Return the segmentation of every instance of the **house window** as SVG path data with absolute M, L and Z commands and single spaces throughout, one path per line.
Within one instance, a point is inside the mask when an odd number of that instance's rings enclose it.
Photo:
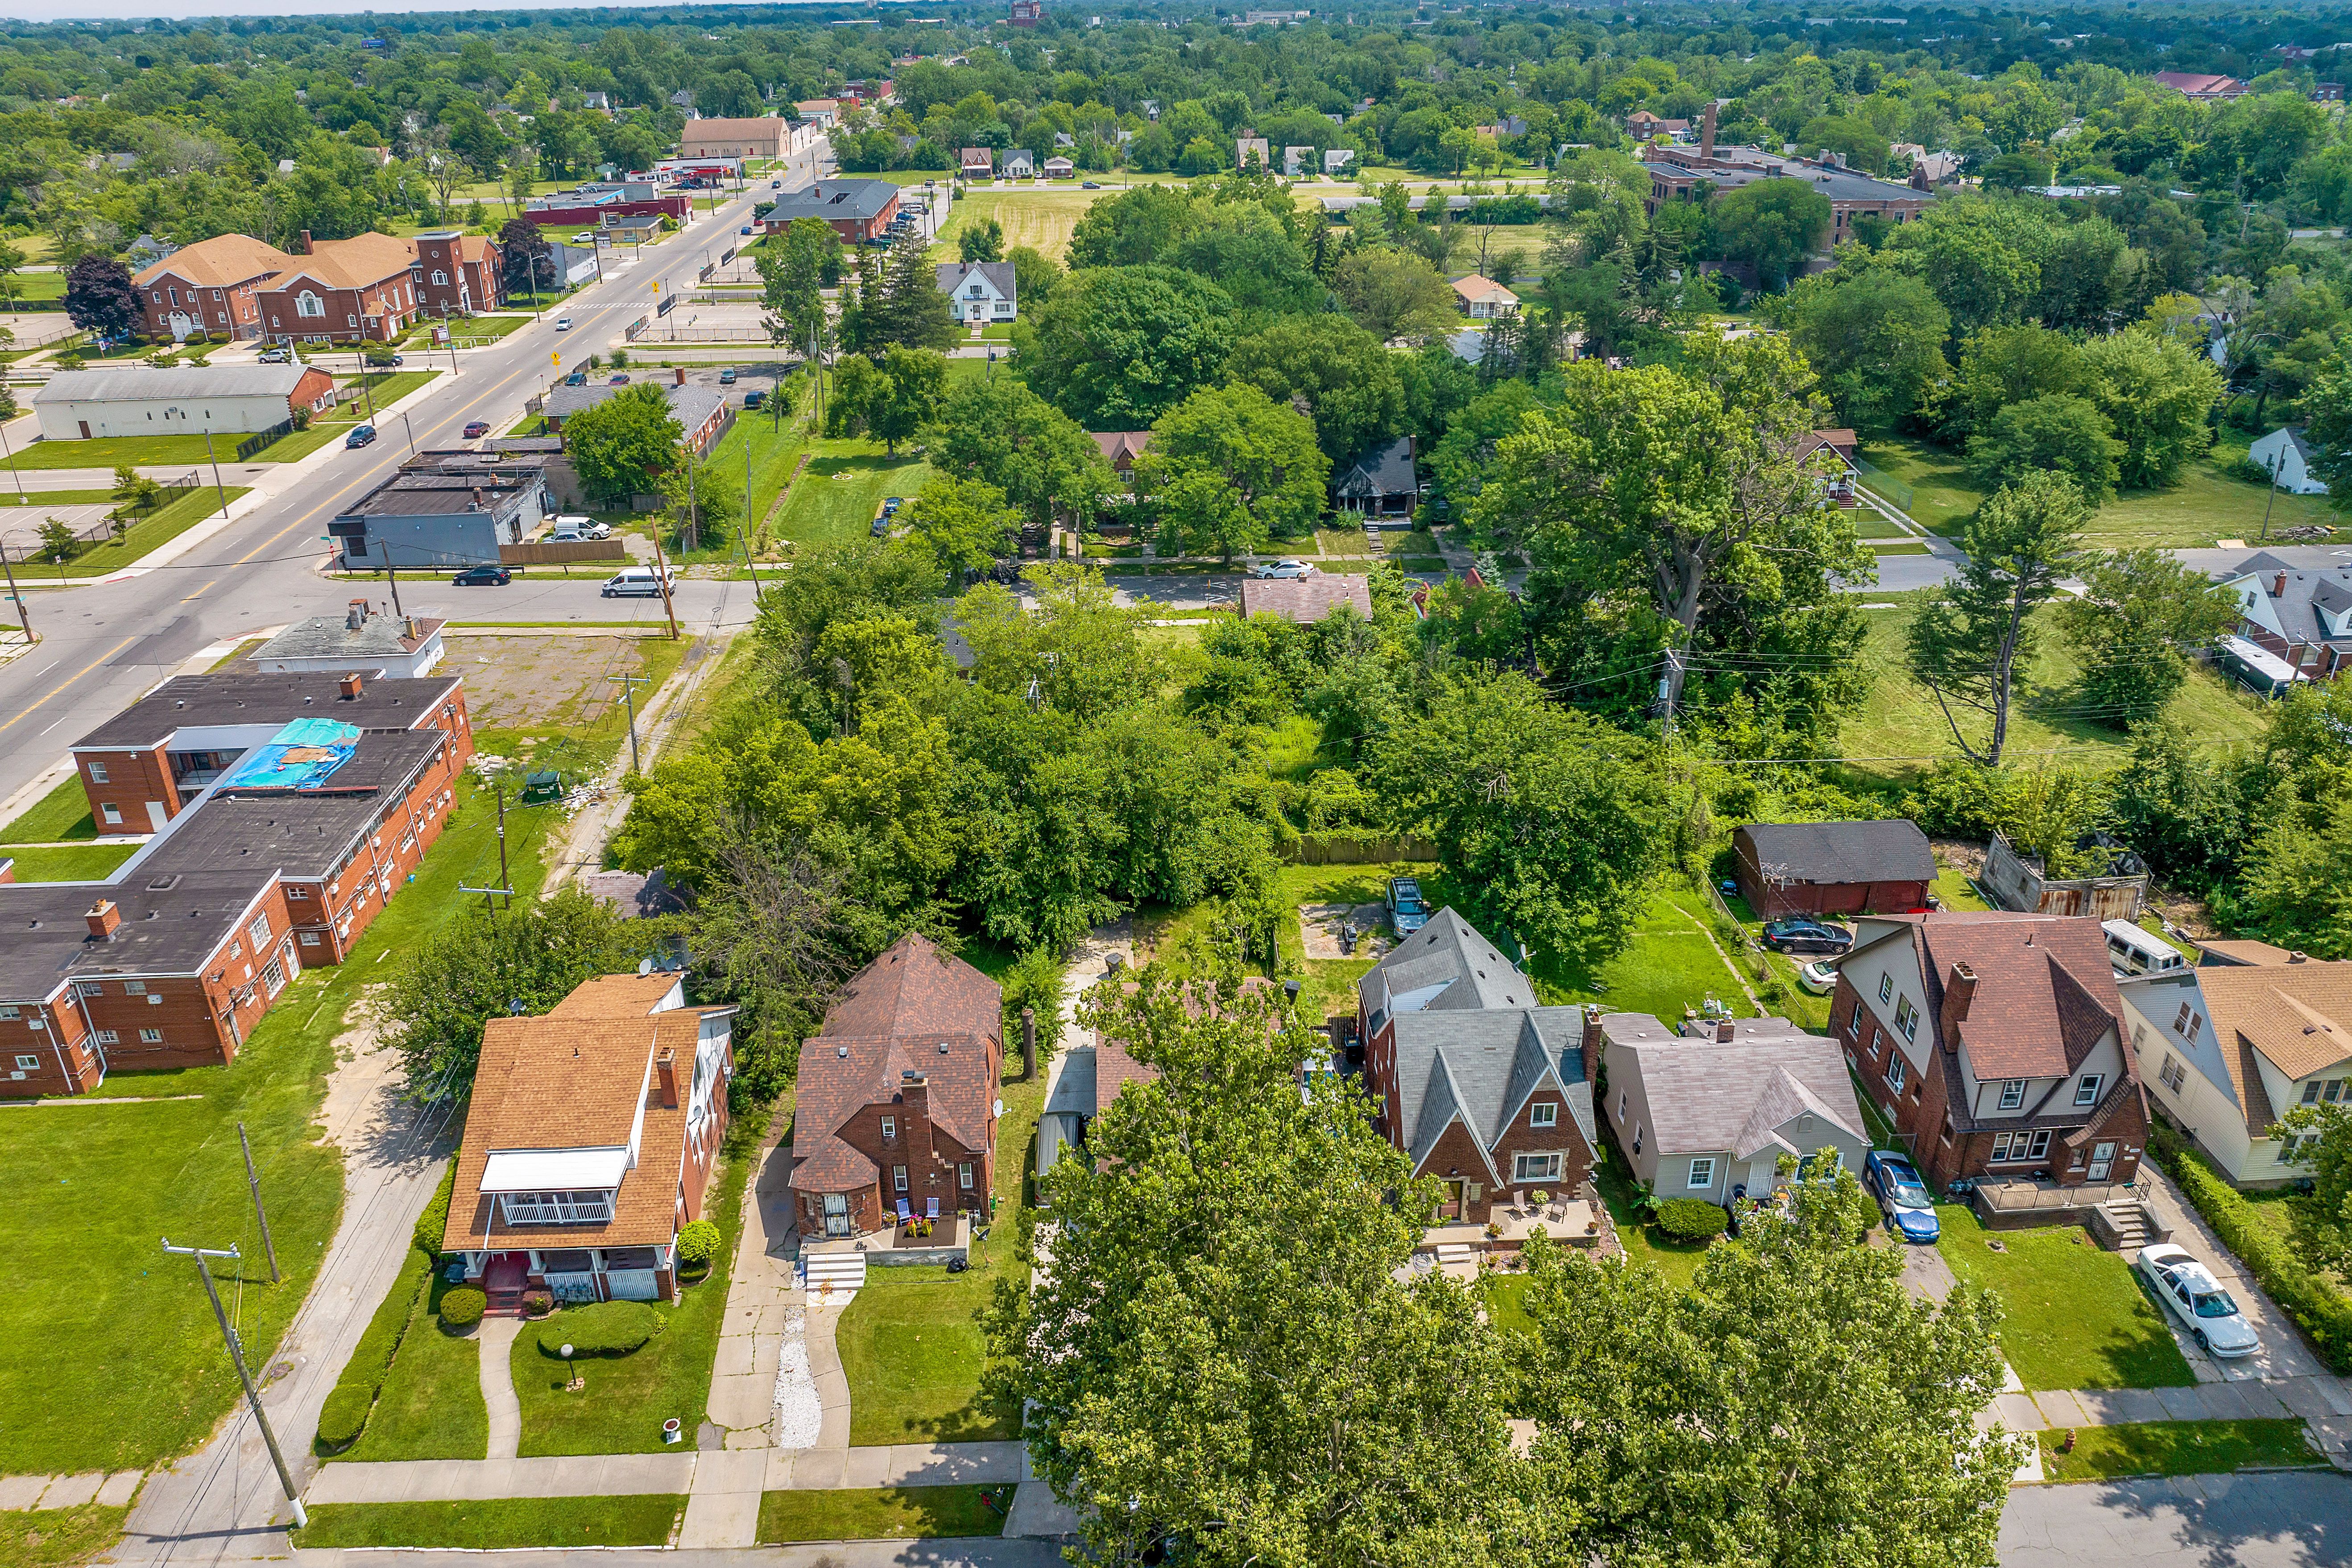
M 1863 1023 L 1863 1007 L 1858 1002 L 1849 1016 L 1846 1032 L 1850 1039 L 1859 1040 Z
M 2317 1103 L 2324 1088 L 2322 1080 L 2312 1080 L 2305 1085 L 2302 1092 L 2300 1103 L 2306 1105 Z
M 1640 1124 L 1636 1124 L 1634 1139 L 1632 1151 L 1633 1154 L 1638 1155 L 1642 1150 L 1643 1139 L 1643 1130 Z
M 2096 1103 L 2103 1082 L 2103 1074 L 2085 1074 L 2079 1080 L 2074 1098 L 2074 1104 L 2078 1107 L 2091 1106 Z
M 98 1031 L 96 1037 L 99 1044 L 105 1046 L 117 1044 L 119 1039 L 118 1031 L 102 1029 Z
M 101 815 L 105 822 L 110 825 L 121 825 L 123 819 L 120 808 L 112 804 L 101 805 Z
M 446 285 L 447 279 L 446 272 L 439 268 L 436 268 L 432 274 L 431 281 L 435 286 Z
M 14 1020 L 21 1016 L 18 1007 L 14 1005 L 0 1005 L 0 1019 Z
M 1899 1052 L 1891 1053 L 1885 1077 L 1889 1089 L 1899 1094 L 1904 1089 L 1907 1065 L 1906 1058 Z
M 1524 1182 L 1559 1179 L 1561 1168 L 1561 1155 L 1555 1153 L 1521 1153 L 1515 1156 L 1514 1180 Z M 1636 1146 L 1638 1151 L 1639 1139 L 1637 1134 Z
M 1620 1100 L 1617 1109 L 1617 1116 L 1622 1125 L 1625 1118 L 1628 1107 L 1628 1100 L 1626 1091 L 1621 1089 Z
M 93 761 L 89 763 L 89 776 L 92 782 L 103 784 L 110 782 L 106 765 L 102 762 Z
M 321 944 L 321 934 L 314 931 L 302 931 L 299 938 L 301 945 L 314 947 Z
M 273 957 L 264 967 L 264 979 L 269 994 L 274 997 L 283 989 L 286 982 L 279 962 Z
M 2000 1108 L 2003 1110 L 2016 1110 L 2021 1107 L 2026 1087 L 2026 1080 L 2021 1079 L 2002 1079 L 2000 1094 Z
M 2159 1074 L 2159 1079 L 2167 1088 L 2177 1093 L 2181 1090 L 2185 1080 L 2185 1067 L 2177 1058 L 2168 1052 L 2164 1065 Z M 2309 1088 L 2316 1089 L 2315 1084 Z
M 2051 1136 L 2050 1130 L 2042 1129 L 2031 1131 L 2004 1132 L 1996 1134 L 1990 1157 L 1993 1162 L 2011 1162 L 2041 1159 L 2046 1156 Z
M 139 1032 L 142 1042 L 147 1044 L 161 1044 L 163 1038 L 162 1031 L 157 1028 L 143 1028 Z
M 900 1193 L 908 1192 L 908 1181 L 907 1166 L 900 1164 L 897 1164 L 892 1167 L 893 1174 L 894 1191 Z
M 1956 1130 L 1950 1116 L 1948 1112 L 1943 1121 L 1940 1141 L 1945 1146 L 1949 1146 L 1954 1140 Z
M 895 1117 L 885 1115 L 880 1120 L 881 1137 L 886 1141 L 894 1141 L 897 1136 Z
M 1891 973 L 1882 973 L 1878 989 L 1878 998 L 1882 1003 L 1890 999 L 1893 993 L 1894 981 Z
M 323 319 L 326 313 L 325 301 L 306 289 L 295 300 L 298 318 Z
M 247 928 L 247 933 L 257 952 L 268 945 L 271 933 L 267 910 L 257 914 Z
M 1711 1158 L 1694 1158 L 1690 1163 L 1688 1186 L 1690 1190 L 1697 1191 L 1712 1188 L 1715 1160 Z
M 37 1070 L 41 1066 L 38 1055 L 24 1054 L 17 1054 L 15 1058 L 16 1068 L 21 1071 Z
M 971 1191 L 974 1185 L 973 1167 L 971 1162 L 962 1162 L 958 1164 L 959 1184 L 963 1191 Z
M 1896 1010 L 1895 1024 L 1906 1039 L 1916 1040 L 1919 1016 L 1918 1011 L 1906 995 L 1899 1000 Z
M 1535 1128 L 1543 1129 L 1556 1126 L 1558 1109 L 1556 1102 L 1538 1102 L 1530 1108 L 1530 1125 Z
M 2183 1002 L 2180 1005 L 2173 1026 L 2175 1032 L 2185 1036 L 2189 1034 L 2188 1022 L 2193 1011 L 2189 1004 Z

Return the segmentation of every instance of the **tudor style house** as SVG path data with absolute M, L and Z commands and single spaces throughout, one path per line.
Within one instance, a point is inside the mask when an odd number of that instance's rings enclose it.
M 1944 911 L 1861 917 L 1853 947 L 1840 963 L 1831 1027 L 1868 1095 L 1901 1133 L 1934 1188 L 1965 1176 L 1981 1181 L 2045 1177 L 2062 1186 L 2128 1184 L 2136 1175 L 2147 1129 L 2147 1112 L 2101 925 L 2095 919 L 2023 913 Z
M 688 1007 L 678 974 L 658 972 L 585 981 L 542 1017 L 495 1017 L 485 1027 L 441 1250 L 464 1259 L 466 1277 L 485 1288 L 492 1314 L 518 1314 L 526 1289 L 545 1289 L 560 1300 L 676 1300 L 676 1234 L 703 1214 L 710 1174 L 727 1126 L 733 1006 Z
M 900 1213 L 932 1218 L 963 1210 L 984 1215 L 994 1184 L 1003 1051 L 1002 997 L 998 984 L 921 936 L 905 936 L 852 979 L 829 1014 L 824 1032 L 803 1045 L 799 1070 L 790 1182 L 799 1226 L 805 1236 L 852 1237 L 881 1230 Z
M 1383 1134 L 1412 1159 L 1413 1173 L 1444 1184 L 1439 1220 L 1483 1224 L 1530 1189 L 1571 1194 L 1586 1184 L 1593 1161 L 1595 1131 L 1581 1009 L 1540 1005 L 1531 982 L 1486 938 L 1449 907 L 1405 939 L 1359 981 L 1359 1027 L 1364 1048 L 1365 1077 Z

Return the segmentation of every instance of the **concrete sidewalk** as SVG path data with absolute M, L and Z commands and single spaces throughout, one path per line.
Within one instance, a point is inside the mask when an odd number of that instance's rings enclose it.
M 1016 1482 L 1024 1479 L 1023 1445 L 1008 1441 L 792 1451 L 759 1449 L 674 1450 L 656 1454 L 544 1457 L 507 1459 L 338 1462 L 325 1465 L 304 1495 L 310 1504 L 669 1493 L 753 1497 L 767 1489 L 828 1489 Z
M 22 1475 L 0 1477 L 0 1511 L 68 1509 L 94 1502 L 116 1508 L 130 1503 L 145 1472 L 136 1470 L 114 1472 L 86 1472 L 64 1476 Z
M 576 1552 L 509 1551 L 494 1553 L 412 1549 L 343 1552 L 306 1550 L 293 1552 L 291 1560 L 302 1568 L 382 1568 L 390 1560 L 404 1568 L 482 1568 L 486 1563 L 538 1566 L 565 1561 L 582 1562 L 594 1568 L 1064 1568 L 1060 1548 L 1051 1542 L 1006 1538 L 937 1538 L 920 1540 L 876 1540 L 725 1549 L 643 1548 L 596 1549 Z
M 2221 1421 L 2296 1418 L 2315 1422 L 2352 1416 L 2352 1402 L 2339 1378 L 2294 1378 L 2262 1383 L 2214 1382 L 2173 1388 L 2012 1392 L 1996 1395 L 1992 1410 L 2011 1431 L 2084 1427 L 2163 1421 Z

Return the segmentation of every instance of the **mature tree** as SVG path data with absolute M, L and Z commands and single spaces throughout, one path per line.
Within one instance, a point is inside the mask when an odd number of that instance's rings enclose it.
M 384 1037 L 402 1056 L 412 1094 L 462 1095 L 470 1086 L 488 1020 L 509 1016 L 516 1000 L 527 1015 L 545 1014 L 586 978 L 630 970 L 658 945 L 669 929 L 663 922 L 624 920 L 614 906 L 567 887 L 553 896 L 490 913 L 468 909 L 425 938 L 394 970 L 375 1011 Z
M 985 1320 L 992 1355 L 985 1385 L 1006 1407 L 1025 1409 L 1033 1461 L 1056 1494 L 1076 1507 L 1087 1554 L 1108 1563 L 1173 1558 L 1234 1568 L 1249 1563 L 1332 1568 L 1368 1563 L 1444 1563 L 1458 1568 L 1532 1563 L 1546 1546 L 1515 1479 L 1505 1419 L 1512 1377 L 1472 1292 L 1458 1282 L 1403 1268 L 1436 1195 L 1370 1123 L 1366 1102 L 1333 1075 L 1297 1072 L 1317 1049 L 1314 1034 L 1271 990 L 1244 991 L 1229 975 L 1181 987 L 1154 968 L 1134 988 L 1097 991 L 1082 1020 L 1121 1042 L 1158 1076 L 1130 1084 L 1089 1131 L 1089 1156 L 1059 1162 L 1045 1181 L 1057 1227 L 1054 1261 L 1027 1289 L 1004 1294 Z
M 724 548 L 743 516 L 743 494 L 738 475 L 719 472 L 705 459 L 682 449 L 676 466 L 661 478 L 659 488 L 672 524 L 674 547 L 688 551 Z
M 2206 353 L 2192 351 L 2187 344 L 2143 328 L 2087 341 L 2082 353 L 2091 384 L 2090 399 L 2106 417 L 2121 447 L 2117 458 L 2119 482 L 2129 488 L 2161 488 L 2177 483 L 2186 464 L 2206 452 L 2213 438 L 2208 418 L 2224 391 L 2221 376 Z
M 887 346 L 878 362 L 861 355 L 849 355 L 839 367 L 825 412 L 826 434 L 839 436 L 861 433 L 883 443 L 891 457 L 939 412 L 948 375 L 945 355 L 927 350 L 903 348 L 894 343 Z
M 1037 312 L 1025 312 L 1014 330 L 1013 366 L 1036 390 L 1088 429 L 1140 429 L 1222 373 L 1232 342 L 1231 299 L 1213 283 L 1161 265 L 1086 268 L 1073 273 Z
M 1664 788 L 1644 743 L 1575 710 L 1553 705 L 1527 678 L 1508 673 L 1494 679 L 1450 679 L 1433 695 L 1426 717 L 1399 726 L 1373 746 L 1373 773 L 1397 813 L 1435 842 L 1441 864 L 1467 916 L 1500 942 L 1507 933 L 1538 952 L 1588 972 L 1621 951 L 1646 906 L 1650 879 L 1661 868 L 1666 824 Z
M 1864 120 L 1843 115 L 1822 115 L 1809 121 L 1794 137 L 1801 153 L 1811 157 L 1823 151 L 1843 153 L 1847 163 L 1874 174 L 1885 174 L 1890 144 L 1885 132 Z
M 1911 673 L 1934 694 L 1959 748 L 1969 759 L 1990 768 L 1999 763 L 2006 742 L 2015 670 L 2034 650 L 2032 614 L 2056 595 L 2058 584 L 2073 570 L 2080 533 L 2090 510 L 2073 480 L 2053 470 L 2029 471 L 1985 502 L 1966 522 L 1958 541 L 1967 556 L 1958 579 L 1932 592 L 1909 628 Z M 1990 721 L 1990 734 L 1979 743 L 1964 731 L 1954 704 L 1972 710 Z
M 1778 312 L 1796 346 L 1812 366 L 1843 421 L 1857 429 L 1884 432 L 1910 416 L 1950 373 L 1941 349 L 1949 329 L 1949 315 L 1924 281 L 1891 268 L 1875 267 L 1846 281 L 1830 273 L 1791 288 Z
M 1041 525 L 1063 512 L 1086 521 L 1122 487 L 1088 432 L 1016 378 L 1008 375 L 956 382 L 943 397 L 935 421 L 920 433 L 930 466 L 940 475 L 984 479 Z
M 2352 363 L 2340 363 L 2315 380 L 2304 400 L 2310 472 L 2327 485 L 2330 505 L 2340 510 L 2352 510 Z
M 1783 1568 L 1803 1563 L 1990 1563 L 2007 1488 L 2032 1436 L 1980 1435 L 1974 1422 L 2000 1388 L 2000 1306 L 1990 1294 L 1964 1283 L 1937 1303 L 1906 1290 L 1900 1250 L 1866 1245 L 1875 1209 L 1849 1171 L 1829 1180 L 1799 1179 L 1786 1212 L 1759 1212 L 1736 1245 L 1708 1248 L 1693 1289 L 1679 1289 L 1649 1265 L 1603 1261 L 1549 1244 L 1530 1248 L 1534 1364 L 1526 1368 L 1525 1409 L 1539 1428 L 1530 1458 L 1536 1495 L 1580 1499 L 1585 1517 L 1562 1521 L 1557 1561 L 1693 1568 L 1731 1562 Z
M 772 342 L 808 353 L 814 342 L 821 353 L 831 331 L 830 312 L 821 291 L 840 273 L 842 247 L 836 233 L 820 218 L 796 218 L 782 234 L 764 242 L 755 254 L 755 265 L 762 282 L 763 304 L 768 313 L 764 322 Z
M 1541 405 L 1538 392 L 1522 380 L 1503 381 L 1479 395 L 1447 426 L 1430 459 L 1438 494 L 1465 513 L 1496 468 L 1500 442 L 1518 432 L 1527 415 Z
M 1198 223 L 1199 217 L 1191 196 L 1178 186 L 1150 183 L 1093 202 L 1075 225 L 1066 251 L 1067 266 L 1074 271 L 1089 268 L 1139 266 L 1165 261 L 1178 244 Z
M 75 261 L 68 276 L 63 300 L 67 315 L 73 326 L 106 338 L 126 338 L 140 329 L 143 319 L 139 298 L 127 267 L 114 257 L 93 251 Z
M 1060 265 L 1033 247 L 1017 246 L 1011 248 L 1005 258 L 1013 265 L 1016 297 L 1021 303 L 1034 310 L 1047 300 L 1065 274 Z
M 2116 730 L 2158 715 L 2189 678 L 2189 651 L 2202 651 L 2236 625 L 2240 611 L 2233 595 L 2204 572 L 2184 564 L 2162 549 L 2145 547 L 2102 554 L 2082 566 L 2084 592 L 2063 602 L 2059 612 L 2084 664 L 2083 690 L 2096 721 Z
M 2352 1095 L 2301 1105 L 2292 1108 L 2269 1132 L 2282 1143 L 2282 1159 L 2312 1173 L 2313 1190 L 2289 1200 L 2290 1240 L 2300 1261 L 2316 1275 L 2342 1279 L 2352 1274 Z
M 1957 377 L 1944 401 L 1942 433 L 1946 439 L 1958 442 L 1973 433 L 1987 430 L 2004 409 L 2045 395 L 2087 395 L 2092 381 L 2084 363 L 2081 346 L 2071 339 L 2036 323 L 1980 329 L 1970 335 L 1963 348 Z
M 1021 527 L 1022 512 L 1008 503 L 1003 490 L 984 480 L 940 475 L 933 478 L 902 514 L 914 533 L 929 544 L 942 566 L 952 572 L 981 572 L 1012 552 Z
M 1408 251 L 1383 247 L 1358 250 L 1342 258 L 1334 276 L 1334 289 L 1354 319 L 1378 341 L 1424 344 L 1458 330 L 1461 324 L 1454 293 L 1442 272 L 1426 259 Z
M 2065 395 L 2045 395 L 2005 408 L 1981 431 L 1968 439 L 1968 465 L 1971 479 L 1983 489 L 1993 490 L 2041 473 L 2060 475 L 2093 500 L 2104 500 L 2115 489 L 2122 447 L 2114 437 L 2107 417 L 2087 398 Z
M 2156 721 L 2133 726 L 2128 760 L 2112 782 L 2119 834 L 2168 880 L 2202 892 L 2235 870 L 2246 831 L 2246 798 L 2235 762 L 2197 749 L 2179 725 Z
M 515 216 L 502 225 L 499 237 L 503 274 L 510 293 L 518 285 L 532 293 L 558 287 L 551 247 L 535 222 L 527 216 Z M 486 300 L 481 303 L 490 305 L 498 301 Z
M 1001 222 L 992 217 L 969 221 L 958 236 L 959 259 L 966 263 L 995 262 L 1003 259 L 1003 231 Z
M 1373 336 L 1338 313 L 1287 316 L 1235 343 L 1227 369 L 1234 379 L 1251 384 L 1275 401 L 1303 405 L 1314 423 L 1320 449 L 1335 467 L 1401 432 L 1404 415 L 1402 384 L 1394 356 Z
M 7 241 L 0 241 L 0 300 L 5 300 L 6 310 L 13 314 L 15 310 L 14 293 L 15 283 L 26 264 L 27 257 L 20 247 Z
M 1804 182 L 1787 178 L 1758 181 L 1717 196 L 1709 205 L 1709 218 L 1723 258 L 1751 267 L 1762 289 L 1776 292 L 1800 269 L 1805 258 L 1826 242 L 1832 216 L 1831 200 Z
M 1152 441 L 1134 463 L 1139 497 L 1159 502 L 1171 521 L 1181 553 L 1215 552 L 1228 563 L 1271 537 L 1294 538 L 1309 531 L 1324 510 L 1329 464 L 1317 446 L 1313 424 L 1287 404 L 1277 404 L 1254 385 L 1242 383 L 1197 392 L 1155 423 Z
M 839 325 L 840 340 L 845 349 L 874 354 L 893 344 L 908 349 L 944 350 L 963 335 L 954 321 L 951 301 L 938 288 L 936 271 L 920 239 L 910 235 L 895 243 L 878 272 L 861 265 L 854 301 L 844 306 Z
M 2247 845 L 2242 875 L 2243 923 L 2252 932 L 2276 944 L 2326 959 L 2352 959 L 2352 797 L 2340 795 L 2315 802 L 2297 802 L 2274 813 L 2270 823 Z
M 1280 312 L 1317 308 L 1324 298 L 1324 287 L 1282 220 L 1255 202 L 1229 202 L 1212 205 L 1207 216 L 1160 260 L 1209 279 L 1224 290 L 1238 309 Z
M 601 404 L 571 416 L 563 424 L 566 452 L 585 489 L 601 501 L 623 504 L 631 495 L 658 491 L 660 478 L 677 465 L 684 431 L 660 385 L 641 383 L 625 388 Z

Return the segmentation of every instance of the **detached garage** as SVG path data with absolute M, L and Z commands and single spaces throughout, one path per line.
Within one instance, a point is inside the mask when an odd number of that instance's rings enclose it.
M 184 434 L 242 434 L 264 431 L 287 422 L 296 407 L 320 414 L 331 404 L 333 379 L 326 371 L 299 363 L 61 371 L 30 398 L 44 438 L 57 441 Z
M 1801 915 L 1910 912 L 1924 909 L 1937 873 L 1932 851 L 1921 828 L 1908 820 L 1748 825 L 1735 829 L 1736 878 L 1741 892 L 1759 919 Z

